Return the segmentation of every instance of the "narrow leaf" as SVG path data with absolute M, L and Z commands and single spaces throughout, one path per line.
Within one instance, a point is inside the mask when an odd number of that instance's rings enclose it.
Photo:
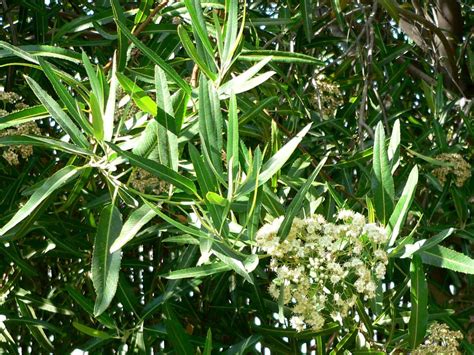
M 309 131 L 311 127 L 311 123 L 306 126 L 299 133 L 286 144 L 273 156 L 264 164 L 260 173 L 258 176 L 258 180 L 252 179 L 247 179 L 244 183 L 238 190 L 238 195 L 245 195 L 252 191 L 266 182 L 285 164 L 304 137 Z
M 390 235 L 388 246 L 390 247 L 394 245 L 395 241 L 399 234 L 401 229 L 404 224 L 410 207 L 414 198 L 415 193 L 418 180 L 418 170 L 417 166 L 414 166 L 410 173 L 400 198 L 398 201 L 386 227 L 387 234 Z
M 423 268 L 422 261 L 419 255 L 414 255 L 410 267 L 410 291 L 411 309 L 408 332 L 408 340 L 411 348 L 414 349 L 422 342 L 425 336 L 426 332 L 428 316 L 427 304 L 428 300 L 428 291 L 427 284 Z
M 80 170 L 79 168 L 72 166 L 66 166 L 51 176 L 44 180 L 43 184 L 35 191 L 27 202 L 21 207 L 7 224 L 0 229 L 0 236 L 3 235 L 27 217 L 48 197 L 55 191 L 69 182 L 78 177 Z
M 144 225 L 148 223 L 156 214 L 148 205 L 144 204 L 135 210 L 133 210 L 129 217 L 124 224 L 121 230 L 120 234 L 110 247 L 110 253 L 114 253 L 120 249 L 136 235 Z
M 128 159 L 131 164 L 141 168 L 177 187 L 180 188 L 189 193 L 194 194 L 196 193 L 196 188 L 192 180 L 188 178 L 183 176 L 167 167 L 154 161 L 147 159 L 126 151 L 121 150 L 119 147 L 112 143 L 108 143 L 112 148 L 114 150 L 122 156 Z
M 119 235 L 122 227 L 122 221 L 120 212 L 112 203 L 102 210 L 95 239 L 92 260 L 92 279 L 95 291 L 97 296 L 94 307 L 94 316 L 96 317 L 103 313 L 109 306 L 116 292 L 121 261 L 121 251 L 119 250 L 113 253 L 109 252 L 110 247 L 115 241 Z
M 432 265 L 450 270 L 467 274 L 474 274 L 474 259 L 471 258 L 463 254 L 448 248 L 438 245 L 428 250 L 422 251 L 420 255 L 424 264 Z
M 216 262 L 212 263 L 195 267 L 177 270 L 171 272 L 164 276 L 168 279 L 198 278 L 204 277 L 218 273 L 221 273 L 232 269 L 230 266 L 223 262 Z
M 390 215 L 393 211 L 394 197 L 394 184 L 388 159 L 387 152 L 385 146 L 385 135 L 382 122 L 379 122 L 375 132 L 373 159 L 373 169 L 374 177 L 372 183 L 372 189 L 374 196 L 374 201 L 376 213 L 381 223 L 385 225 L 388 221 Z
M 144 45 L 139 39 L 134 36 L 122 22 L 116 20 L 118 26 L 123 33 L 128 39 L 134 43 L 137 48 L 141 51 L 153 62 L 162 68 L 173 81 L 185 91 L 190 94 L 191 90 L 190 86 L 186 83 L 176 71 L 152 50 Z
M 72 141 L 76 144 L 86 149 L 89 145 L 88 141 L 69 117 L 62 109 L 57 102 L 52 99 L 46 91 L 42 89 L 40 85 L 30 77 L 26 77 L 27 82 L 37 97 L 52 116 L 66 133 L 70 136 Z
M 279 229 L 278 234 L 281 241 L 285 240 L 291 228 L 294 219 L 299 212 L 304 201 L 307 193 L 312 184 L 322 168 L 326 162 L 327 158 L 328 157 L 324 157 L 302 186 L 296 195 L 291 202 L 285 214 L 285 217 Z

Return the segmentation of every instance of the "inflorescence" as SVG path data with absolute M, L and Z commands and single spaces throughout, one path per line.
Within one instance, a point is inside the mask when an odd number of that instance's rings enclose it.
M 440 182 L 444 184 L 446 182 L 448 174 L 453 174 L 455 177 L 455 183 L 457 187 L 462 187 L 467 180 L 471 177 L 471 165 L 463 159 L 461 155 L 457 153 L 444 153 L 436 156 L 434 159 L 450 163 L 454 166 L 450 167 L 440 167 L 433 170 L 433 174 Z
M 435 322 L 430 325 L 428 331 L 429 335 L 423 344 L 417 347 L 412 353 L 414 355 L 437 354 L 455 355 L 461 353 L 458 351 L 459 341 L 464 337 L 460 331 L 454 331 L 450 330 L 446 324 L 442 324 Z
M 290 320 L 291 326 L 299 331 L 309 328 L 319 331 L 329 319 L 346 325 L 354 315 L 354 307 L 358 298 L 365 300 L 373 299 L 377 291 L 377 285 L 385 276 L 388 257 L 384 247 L 387 241 L 387 235 L 384 228 L 374 223 L 368 223 L 363 215 L 349 210 L 340 210 L 337 215 L 335 223 L 327 222 L 323 216 L 317 214 L 305 219 L 294 218 L 288 237 L 282 241 L 277 234 L 284 217 L 277 218 L 271 223 L 264 225 L 258 232 L 256 238 L 257 245 L 271 257 L 270 269 L 276 274 L 269 288 L 270 295 L 277 300 L 283 298 L 283 303 L 290 306 L 294 315 Z
M 2 157 L 11 165 L 19 165 L 19 156 L 26 160 L 33 154 L 33 147 L 30 145 L 13 145 L 4 150 Z M 40 135 L 41 131 L 35 122 L 29 122 L 16 126 L 18 127 L 2 130 L 0 132 L 0 137 L 6 136 L 19 135 Z

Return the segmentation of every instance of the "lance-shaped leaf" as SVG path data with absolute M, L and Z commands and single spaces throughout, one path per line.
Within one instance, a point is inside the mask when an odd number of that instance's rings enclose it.
M 199 67 L 203 73 L 205 73 L 207 77 L 214 81 L 217 79 L 217 74 L 215 74 L 211 68 L 209 68 L 208 64 L 203 57 L 200 56 L 197 50 L 188 34 L 186 29 L 181 25 L 178 28 L 178 34 L 180 38 L 182 44 L 187 53 Z
M 97 233 L 95 239 L 92 260 L 92 279 L 94 288 L 97 296 L 94 307 L 94 316 L 96 317 L 103 313 L 109 306 L 116 292 L 119 274 L 121 259 L 121 253 L 120 249 L 110 254 L 110 247 L 115 241 L 119 235 L 122 228 L 122 219 L 119 210 L 112 204 L 103 208 L 100 217 Z
M 116 94 L 118 81 L 116 75 L 117 70 L 116 55 L 114 54 L 113 60 L 111 77 L 109 90 L 109 94 L 103 117 L 103 126 L 104 140 L 108 141 L 112 140 L 114 125 L 114 121 L 116 102 Z
M 54 119 L 61 127 L 71 138 L 74 143 L 84 148 L 86 148 L 90 145 L 84 136 L 78 128 L 69 117 L 63 110 L 55 100 L 44 90 L 41 87 L 38 83 L 29 77 L 25 77 L 27 82 L 37 97 L 48 111 Z
M 301 130 L 298 134 L 287 143 L 264 164 L 260 172 L 256 181 L 256 177 L 252 177 L 246 180 L 240 188 L 237 193 L 239 195 L 243 195 L 247 194 L 260 186 L 270 179 L 286 162 L 300 143 L 304 137 L 309 131 L 311 127 L 311 124 L 309 124 Z
M 118 27 L 127 38 L 134 43 L 137 48 L 141 51 L 152 61 L 163 69 L 167 74 L 170 79 L 171 79 L 187 93 L 191 93 L 191 88 L 172 67 L 161 58 L 152 50 L 143 44 L 139 39 L 134 36 L 122 22 L 117 19 L 115 19 Z
M 176 171 L 178 170 L 178 143 L 176 133 L 176 125 L 174 119 L 174 112 L 170 93 L 168 87 L 165 72 L 159 67 L 155 65 L 155 81 L 157 109 L 157 114 L 156 119 L 159 123 L 158 128 L 158 151 L 162 157 L 159 162 L 165 165 Z
M 122 150 L 117 146 L 109 142 L 110 147 L 122 156 L 128 159 L 131 164 L 141 168 L 160 178 L 177 187 L 182 189 L 187 192 L 194 194 L 196 193 L 196 188 L 193 181 L 188 178 L 183 176 L 167 167 L 154 161 L 144 158 L 132 153 Z
M 449 269 L 453 271 L 474 275 L 474 260 L 466 255 L 445 247 L 438 245 L 428 250 L 422 251 L 421 250 L 420 255 L 423 261 L 423 263 L 443 268 Z
M 373 172 L 374 176 L 372 180 L 372 189 L 374 196 L 375 208 L 377 216 L 381 223 L 385 225 L 388 221 L 389 217 L 393 210 L 395 192 L 394 191 L 394 182 L 391 173 L 391 168 L 389 163 L 387 151 L 385 145 L 385 135 L 382 123 L 378 122 L 375 133 L 373 159 Z
M 279 229 L 278 233 L 282 242 L 287 236 L 291 228 L 292 223 L 295 217 L 299 212 L 309 189 L 317 176 L 324 165 L 328 157 L 324 157 L 320 162 L 313 172 L 305 182 L 291 202 L 286 213 L 285 212 L 285 217 Z
M 424 273 L 422 261 L 419 255 L 414 255 L 410 267 L 410 283 L 411 281 L 410 290 L 411 310 L 409 323 L 408 336 L 409 343 L 411 348 L 414 349 L 422 342 L 425 337 L 428 317 L 427 303 L 428 301 L 428 293 L 427 282 Z
M 143 204 L 142 206 L 132 212 L 129 217 L 124 224 L 119 236 L 110 247 L 110 252 L 112 253 L 117 251 L 120 249 L 136 235 L 144 225 L 150 221 L 155 215 L 156 217 L 156 212 L 146 204 Z
M 37 146 L 43 148 L 54 149 L 72 154 L 88 156 L 92 156 L 93 154 L 91 151 L 81 148 L 75 145 L 58 140 L 50 138 L 43 137 L 30 135 L 13 135 L 7 136 L 0 137 L 0 147 L 4 146 L 27 145 Z
M 416 165 L 411 171 L 408 178 L 404 188 L 401 196 L 392 214 L 386 227 L 387 234 L 391 236 L 388 245 L 389 247 L 394 245 L 395 241 L 399 234 L 402 227 L 405 222 L 409 209 L 413 201 L 415 193 L 418 180 L 418 169 Z
M 7 224 L 0 229 L 0 236 L 3 235 L 27 217 L 48 197 L 55 191 L 67 183 L 78 177 L 80 169 L 72 166 L 66 166 L 50 177 L 44 180 L 43 184 L 35 191 L 27 202 L 21 207 Z
M 199 133 L 201 138 L 203 154 L 210 170 L 218 177 L 218 176 L 222 175 L 222 160 L 223 138 L 222 140 L 223 122 L 220 106 L 220 102 L 216 90 L 213 85 L 202 76 L 201 75 L 199 89 Z
M 79 126 L 86 132 L 91 133 L 92 131 L 90 124 L 79 111 L 77 104 L 73 96 L 66 89 L 61 83 L 57 75 L 52 68 L 50 64 L 40 57 L 37 58 L 42 67 L 45 74 L 51 83 L 62 102 L 67 108 L 69 113 Z

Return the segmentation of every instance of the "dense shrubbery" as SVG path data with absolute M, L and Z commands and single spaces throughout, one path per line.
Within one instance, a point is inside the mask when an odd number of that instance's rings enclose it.
M 32 1 L 2 1 L 0 56 L 0 172 L 0 254 L 0 351 L 7 353 L 57 353 L 83 350 L 92 353 L 297 353 L 473 353 L 474 224 L 471 214 L 474 200 L 472 103 L 473 95 L 472 10 L 467 1 L 360 2 L 307 0 L 278 2 L 217 0 L 204 3 L 198 0 L 172 1 Z

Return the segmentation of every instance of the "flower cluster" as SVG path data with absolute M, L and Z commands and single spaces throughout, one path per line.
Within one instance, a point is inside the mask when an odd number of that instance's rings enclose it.
M 4 103 L 3 104 L 3 108 L 0 111 L 0 117 L 7 116 L 10 112 L 5 108 L 8 106 L 15 112 L 26 108 L 30 106 L 21 101 L 21 96 L 14 92 L 0 92 L 0 102 Z
M 387 234 L 381 226 L 367 222 L 364 216 L 349 210 L 340 210 L 336 217 L 336 223 L 327 222 L 322 215 L 315 215 L 305 219 L 295 218 L 287 238 L 281 242 L 277 234 L 283 218 L 279 218 L 261 228 L 256 235 L 257 245 L 271 257 L 270 268 L 276 275 L 269 288 L 269 292 L 276 300 L 283 296 L 283 302 L 291 307 L 294 314 L 290 321 L 293 328 L 300 331 L 308 327 L 318 331 L 330 319 L 341 322 L 346 318 L 348 323 L 353 317 L 346 317 L 353 311 L 357 298 L 367 300 L 375 297 L 378 281 L 384 278 L 388 261 L 387 254 L 383 248 L 387 240 Z
M 10 146 L 3 152 L 2 157 L 11 165 L 19 165 L 19 156 L 26 160 L 33 154 L 33 147 L 30 145 L 19 145 L 17 146 Z M 15 128 L 8 129 L 0 131 L 0 137 L 4 136 L 21 135 L 38 135 L 42 134 L 35 122 L 27 122 L 27 123 L 20 125 Z
M 314 81 L 313 79 L 313 84 L 315 88 L 315 92 L 310 101 L 314 108 L 320 111 L 325 119 L 332 117 L 339 106 L 343 105 L 343 98 L 339 86 L 335 84 L 328 80 L 325 76 L 321 74 Z
M 130 183 L 132 187 L 139 191 L 143 193 L 150 193 L 159 194 L 164 192 L 168 189 L 169 184 L 159 179 L 144 169 L 138 168 L 133 171 L 130 178 Z
M 454 331 L 450 330 L 446 324 L 440 324 L 435 322 L 430 325 L 428 331 L 429 335 L 423 344 L 421 345 L 412 352 L 413 355 L 436 354 L 447 354 L 451 355 L 462 354 L 458 351 L 459 341 L 464 337 L 460 331 Z
M 447 163 L 450 163 L 454 166 L 450 167 L 440 167 L 433 170 L 433 174 L 443 185 L 446 181 L 448 174 L 453 174 L 455 177 L 455 183 L 457 187 L 462 187 L 467 180 L 471 177 L 471 165 L 465 161 L 461 155 L 456 153 L 444 153 L 439 155 L 434 158 L 437 160 L 443 161 Z

